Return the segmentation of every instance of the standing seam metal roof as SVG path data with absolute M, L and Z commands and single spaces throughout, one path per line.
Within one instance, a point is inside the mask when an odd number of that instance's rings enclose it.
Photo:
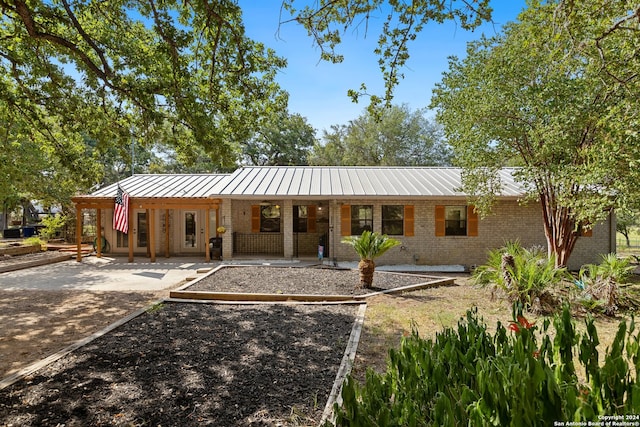
M 463 197 L 467 195 L 459 191 L 461 184 L 461 168 L 425 167 L 326 167 L 304 166 L 264 166 L 262 167 L 243 167 L 230 174 L 146 174 L 134 175 L 123 180 L 119 184 L 132 197 L 163 198 L 197 198 L 218 197 L 247 198 L 276 197 L 350 197 Z M 524 188 L 513 179 L 514 168 L 506 168 L 499 171 L 503 197 L 518 197 L 524 194 Z M 112 184 L 94 192 L 90 196 L 99 197 L 112 197 L 116 195 L 118 184 Z
M 137 174 L 105 187 L 94 192 L 90 196 L 99 197 L 115 197 L 118 185 L 132 197 L 137 198 L 204 198 L 208 197 L 215 191 L 214 188 L 221 181 L 230 177 L 228 174 Z
M 293 166 L 264 166 L 262 167 L 245 167 L 237 170 L 226 179 L 218 182 L 211 195 L 225 197 L 381 197 L 389 196 L 400 197 L 459 197 L 467 195 L 459 191 L 461 184 L 461 168 L 423 167 L 337 167 Z M 512 168 L 506 168 L 499 171 L 502 188 L 501 197 L 518 197 L 524 194 L 523 187 L 514 181 Z

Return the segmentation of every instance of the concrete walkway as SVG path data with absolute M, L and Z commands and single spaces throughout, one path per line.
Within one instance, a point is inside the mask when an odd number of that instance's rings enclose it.
M 218 266 L 219 262 L 204 263 L 201 258 L 171 258 L 165 261 L 128 263 L 126 258 L 97 257 L 92 256 L 83 258 L 82 263 L 72 260 L 14 271 L 0 274 L 0 290 L 81 290 L 104 291 L 155 291 L 174 288 L 185 279 L 194 278 Z

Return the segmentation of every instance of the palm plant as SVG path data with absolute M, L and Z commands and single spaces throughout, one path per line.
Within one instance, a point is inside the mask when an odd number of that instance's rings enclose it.
M 375 269 L 375 264 L 374 259 L 382 255 L 388 250 L 402 243 L 398 240 L 376 232 L 364 231 L 361 236 L 351 236 L 343 238 L 342 242 L 351 245 L 359 256 L 360 260 L 358 265 L 360 276 L 360 281 L 359 285 L 364 288 L 371 288 Z

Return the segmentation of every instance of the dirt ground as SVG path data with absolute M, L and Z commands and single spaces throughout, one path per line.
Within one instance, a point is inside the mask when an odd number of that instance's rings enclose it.
M 168 295 L 168 292 L 146 293 L 96 292 L 61 290 L 63 291 L 0 291 L 0 379 L 5 377 L 104 328 L 132 312 Z

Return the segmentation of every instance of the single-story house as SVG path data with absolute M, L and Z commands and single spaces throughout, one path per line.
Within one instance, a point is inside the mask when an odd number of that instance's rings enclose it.
M 137 256 L 147 256 L 154 263 L 157 253 L 167 257 L 178 255 L 201 255 L 208 261 L 212 258 L 234 259 L 249 256 L 290 259 L 321 256 L 332 261 L 356 261 L 357 257 L 352 248 L 339 242 L 344 236 L 357 235 L 367 229 L 393 236 L 403 243 L 376 260 L 378 264 L 459 265 L 468 269 L 485 262 L 488 250 L 502 246 L 505 242 L 517 239 L 525 246 L 546 246 L 540 204 L 533 202 L 521 204 L 523 189 L 512 179 L 513 168 L 500 170 L 502 190 L 490 215 L 481 219 L 468 203 L 467 195 L 458 190 L 461 186 L 461 170 L 456 168 L 424 167 L 345 167 L 271 166 L 267 167 L 243 167 L 230 174 L 147 174 L 135 175 L 90 194 L 74 198 L 79 219 L 85 209 L 96 209 L 98 235 L 110 241 L 111 253 L 128 255 L 130 262 Z M 570 268 L 579 268 L 582 264 L 596 262 L 601 254 L 615 251 L 615 219 L 612 214 L 604 223 L 596 224 L 590 232 L 579 238 L 570 261 Z M 118 186 L 129 195 L 128 234 L 114 230 L 112 219 Z M 82 224 L 79 220 L 77 228 L 79 261 Z

